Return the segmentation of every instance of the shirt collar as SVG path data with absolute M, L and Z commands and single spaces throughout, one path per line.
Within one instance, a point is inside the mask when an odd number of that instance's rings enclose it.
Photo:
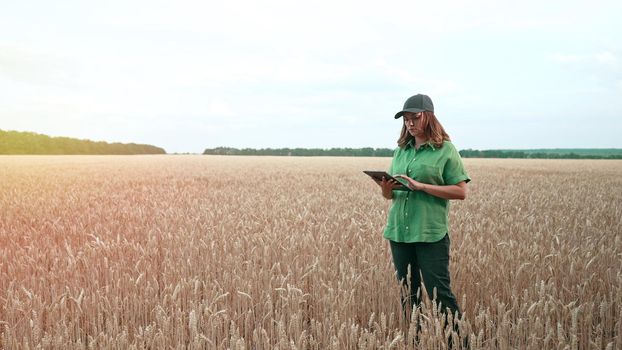
M 429 141 L 427 141 L 420 146 L 420 149 L 422 149 L 422 147 L 428 147 L 434 150 L 436 149 L 433 143 Z M 407 145 L 414 148 L 415 146 L 415 142 L 414 137 L 412 140 L 411 138 L 407 144 Z

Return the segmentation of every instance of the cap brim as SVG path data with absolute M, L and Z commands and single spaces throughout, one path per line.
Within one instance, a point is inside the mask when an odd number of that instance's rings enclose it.
M 409 109 L 405 109 L 397 113 L 394 118 L 396 119 L 402 117 L 404 113 L 409 112 L 413 113 L 417 113 L 425 111 L 424 109 L 412 108 L 407 108 Z

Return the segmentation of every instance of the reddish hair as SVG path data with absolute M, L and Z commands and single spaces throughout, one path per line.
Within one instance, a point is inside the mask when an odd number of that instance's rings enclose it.
M 444 141 L 450 141 L 450 137 L 445 131 L 443 127 L 436 117 L 433 112 L 427 111 L 423 111 L 422 116 L 423 132 L 427 140 L 432 143 L 434 147 L 441 148 Z M 408 131 L 404 123 L 397 143 L 400 148 L 404 148 L 410 140 L 414 140 L 414 137 Z

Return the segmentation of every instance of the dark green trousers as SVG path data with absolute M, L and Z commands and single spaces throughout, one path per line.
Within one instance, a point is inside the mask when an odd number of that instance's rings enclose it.
M 402 243 L 390 241 L 390 246 L 398 280 L 402 282 L 406 292 L 402 296 L 402 304 L 405 310 L 410 310 L 413 305 L 419 305 L 421 301 L 420 287 L 422 278 L 430 299 L 434 299 L 436 293 L 436 302 L 441 304 L 441 309 L 444 313 L 448 307 L 453 315 L 457 312 L 460 318 L 461 314 L 455 297 L 450 287 L 449 260 L 450 239 L 446 234 L 440 241 L 431 243 Z M 409 277 L 408 272 L 409 265 L 411 272 Z

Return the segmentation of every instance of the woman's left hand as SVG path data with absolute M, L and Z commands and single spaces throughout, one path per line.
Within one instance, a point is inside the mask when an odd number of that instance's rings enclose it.
M 405 175 L 394 175 L 395 178 L 401 178 L 407 181 L 408 183 L 408 187 L 413 190 L 417 191 L 424 190 L 425 186 L 426 185 L 413 179 Z

